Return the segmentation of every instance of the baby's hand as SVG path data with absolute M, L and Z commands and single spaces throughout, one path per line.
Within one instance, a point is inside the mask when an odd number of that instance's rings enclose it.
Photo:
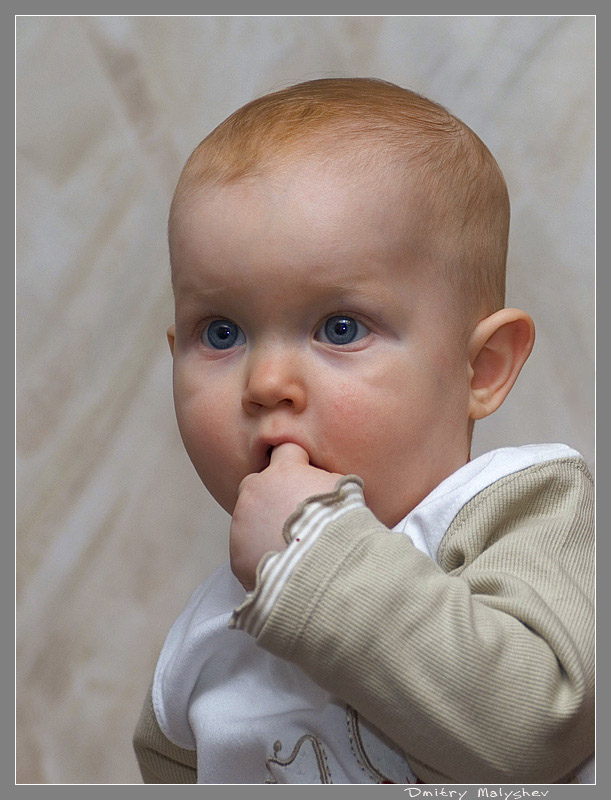
M 282 535 L 284 523 L 300 502 L 312 495 L 331 492 L 341 475 L 324 471 L 310 465 L 308 453 L 299 445 L 292 443 L 284 443 L 274 448 L 269 466 L 261 472 L 248 475 L 241 482 L 230 528 L 230 558 L 232 571 L 247 591 L 254 589 L 256 568 L 263 555 L 270 551 L 280 551 L 287 547 Z

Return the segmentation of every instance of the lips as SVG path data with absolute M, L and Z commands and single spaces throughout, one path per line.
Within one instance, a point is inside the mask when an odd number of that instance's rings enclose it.
M 293 443 L 303 448 L 310 455 L 310 450 L 300 438 L 287 435 L 279 435 L 271 437 L 264 437 L 258 440 L 254 449 L 257 467 L 256 471 L 260 472 L 268 467 L 270 462 L 272 450 L 276 447 L 285 443 Z M 320 468 L 313 462 L 310 457 L 310 464 L 315 467 Z

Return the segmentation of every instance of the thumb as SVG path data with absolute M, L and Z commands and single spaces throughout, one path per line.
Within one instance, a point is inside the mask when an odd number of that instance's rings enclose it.
M 292 463 L 302 463 L 309 466 L 310 460 L 307 451 L 299 445 L 292 442 L 285 442 L 273 448 L 270 460 L 270 467 L 272 464 L 276 465 L 283 461 L 288 461 Z

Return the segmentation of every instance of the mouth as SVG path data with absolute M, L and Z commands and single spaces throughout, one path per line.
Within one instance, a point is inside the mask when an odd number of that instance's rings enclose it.
M 271 461 L 271 456 L 274 449 L 282 444 L 289 443 L 293 443 L 297 444 L 309 453 L 309 451 L 300 442 L 296 442 L 291 438 L 281 438 L 271 443 L 269 440 L 263 441 L 258 449 L 259 453 L 258 462 L 258 467 L 257 472 L 261 472 L 267 468 Z M 317 464 L 310 458 L 310 466 L 320 469 L 325 469 Z
M 275 445 L 263 443 L 257 447 L 256 465 L 253 472 L 262 472 L 270 465 L 272 453 Z

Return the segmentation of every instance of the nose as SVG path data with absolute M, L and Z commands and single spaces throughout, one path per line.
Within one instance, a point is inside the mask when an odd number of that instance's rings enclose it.
M 249 358 L 242 400 L 242 406 L 247 413 L 254 414 L 264 408 L 269 409 L 279 406 L 286 406 L 298 413 L 306 407 L 306 393 L 302 369 L 298 355 L 291 350 L 269 348 L 266 352 L 252 353 Z

